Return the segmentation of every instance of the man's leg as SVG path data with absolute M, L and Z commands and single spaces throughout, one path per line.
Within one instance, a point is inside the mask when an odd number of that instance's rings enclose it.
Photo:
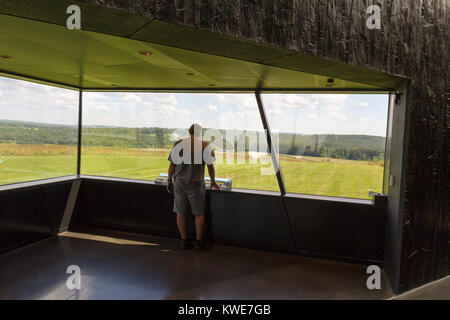
M 181 214 L 177 213 L 177 217 L 176 219 L 179 232 L 182 239 L 185 240 L 187 239 L 186 234 L 186 218 L 184 214 Z
M 173 211 L 177 214 L 176 219 L 177 225 L 182 241 L 180 246 L 183 250 L 189 248 L 189 242 L 186 235 L 186 218 L 185 214 L 188 203 L 185 193 L 183 191 L 183 187 L 175 181 L 174 184 L 174 206 Z
M 196 240 L 202 240 L 203 235 L 203 231 L 205 222 L 205 216 L 204 214 L 200 214 L 195 216 L 196 237 Z
M 202 240 L 203 236 L 203 232 L 205 223 L 205 192 L 204 183 L 195 183 L 192 187 L 189 193 L 188 197 L 190 204 L 191 210 L 195 218 L 196 239 L 195 246 L 196 249 L 203 249 L 204 245 Z

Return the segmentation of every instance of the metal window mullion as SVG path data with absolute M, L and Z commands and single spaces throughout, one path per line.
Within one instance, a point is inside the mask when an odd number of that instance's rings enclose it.
M 78 131 L 77 150 L 77 175 L 79 176 L 81 173 L 81 157 L 82 129 L 82 94 L 83 92 L 80 88 L 79 95 L 79 105 L 78 112 L 79 110 L 78 119 Z
M 388 167 L 390 164 L 390 157 L 391 151 L 390 153 L 391 144 L 388 140 L 392 138 L 392 131 L 393 111 L 395 104 L 395 92 L 389 93 L 387 118 L 386 135 L 384 154 L 383 178 L 382 183 L 382 193 L 387 194 L 389 193 L 389 183 L 390 177 L 386 175 L 390 173 L 390 168 Z
M 273 143 L 272 132 L 269 125 L 266 114 L 260 95 L 260 91 L 255 91 L 255 95 L 259 110 L 261 118 L 262 123 L 266 133 L 266 137 L 274 168 L 276 171 L 277 180 L 279 185 L 283 207 L 283 210 L 285 215 L 292 241 L 293 247 L 295 249 L 297 249 L 297 243 L 292 223 L 289 217 L 288 209 L 285 197 L 286 193 L 286 190 L 283 177 L 280 166 L 278 156 L 278 151 L 275 147 Z
M 265 130 L 267 142 L 270 154 L 272 159 L 272 163 L 276 172 L 277 179 L 279 186 L 280 191 L 282 195 L 286 195 L 286 190 L 283 177 L 279 163 L 278 157 L 278 153 L 273 143 L 272 133 L 270 129 L 265 111 L 260 95 L 260 91 L 255 91 L 255 95 L 262 123 Z

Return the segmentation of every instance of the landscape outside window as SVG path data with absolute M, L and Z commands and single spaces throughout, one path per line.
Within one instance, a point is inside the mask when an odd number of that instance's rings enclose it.
M 0 185 L 10 184 L 76 174 L 77 162 L 78 99 L 79 92 L 30 82 L 6 78 L 0 78 Z
M 271 129 L 279 133 L 279 153 L 280 165 L 287 192 L 343 197 L 369 199 L 369 191 L 382 192 L 382 185 L 384 165 L 385 139 L 387 122 L 388 94 L 262 94 L 262 99 Z
M 105 176 L 149 180 L 156 180 L 161 173 L 167 173 L 169 163 L 167 159 L 173 144 L 178 140 L 188 135 L 188 129 L 192 123 L 199 123 L 203 128 L 204 140 L 210 142 L 214 149 L 217 160 L 215 165 L 217 178 L 232 179 L 232 188 L 279 191 L 278 185 L 269 154 L 267 152 L 267 143 L 254 94 L 217 94 L 195 93 L 129 93 L 83 92 L 83 116 L 81 173 L 87 175 Z
M 271 161 L 254 94 L 154 93 L 83 92 L 83 118 L 81 174 L 89 175 L 154 180 L 162 173 L 167 173 L 169 152 L 175 141 L 187 136 L 187 128 L 194 122 L 203 126 L 204 139 L 211 143 L 217 155 L 216 177 L 232 179 L 233 188 L 280 191 Z M 387 120 L 388 94 L 261 94 L 278 151 L 287 192 L 368 199 L 368 191 L 381 192 L 384 164 L 385 133 Z M 0 78 L 0 185 L 76 174 L 78 110 L 78 92 L 14 79 Z

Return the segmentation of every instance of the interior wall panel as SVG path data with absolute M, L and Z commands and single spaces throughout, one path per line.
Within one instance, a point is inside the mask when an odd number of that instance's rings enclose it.
M 295 197 L 286 197 L 286 208 L 282 196 L 264 192 L 252 193 L 243 191 L 223 192 L 212 191 L 207 193 L 205 236 L 214 242 L 252 248 L 303 254 L 361 263 L 377 262 L 381 265 L 383 261 L 385 210 L 385 205 L 373 205 L 365 201 L 330 201 L 326 199 L 307 199 Z M 173 200 L 162 185 L 155 185 L 150 182 L 140 182 L 126 181 L 119 179 L 90 178 L 82 180 L 80 192 L 70 227 L 71 231 L 80 226 L 110 228 L 139 233 L 168 236 L 179 238 L 174 214 L 172 212 Z M 188 214 L 188 234 L 194 237 L 193 216 Z
M 156 186 L 149 183 L 135 183 L 115 181 L 83 179 L 81 186 L 79 198 L 76 205 L 71 224 L 71 228 L 81 225 L 97 227 L 106 227 L 120 229 L 129 231 L 149 233 L 160 235 L 176 236 L 177 232 L 175 217 L 171 212 L 172 204 L 170 197 L 164 189 L 160 186 Z
M 372 261 L 382 264 L 384 260 L 385 206 L 376 206 L 372 204 L 366 204 L 324 200 L 308 199 L 287 196 L 285 199 L 289 216 L 292 222 L 297 248 L 302 251 L 363 260 Z
M 241 245 L 265 249 L 289 249 L 293 250 L 294 246 L 287 219 L 284 210 L 284 206 L 280 196 L 273 196 L 234 192 L 217 192 L 213 191 L 211 194 L 211 203 L 210 207 L 212 223 L 212 231 L 215 241 Z
M 0 194 L 0 250 L 4 252 L 43 236 L 50 234 L 51 230 L 49 224 L 42 190 L 28 190 L 25 192 L 16 192 L 4 194 Z
M 50 183 L 26 188 L 19 188 L 11 190 L 2 190 L 0 193 L 0 253 L 4 253 L 27 244 L 55 234 L 55 227 L 62 216 L 70 187 L 71 181 L 54 184 Z
M 65 208 L 72 184 L 71 182 L 63 184 L 57 185 L 52 185 L 42 188 L 44 193 L 45 201 L 49 217 L 50 224 L 52 233 L 57 234 L 61 225 Z

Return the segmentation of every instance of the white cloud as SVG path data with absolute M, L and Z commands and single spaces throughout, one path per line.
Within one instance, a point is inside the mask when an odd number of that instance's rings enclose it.
M 333 111 L 332 111 L 329 113 L 332 118 L 342 121 L 345 121 L 346 119 L 347 118 L 343 115 L 337 112 Z
M 315 109 L 317 105 L 317 101 L 315 99 L 311 99 L 311 97 L 303 96 L 295 94 L 266 94 L 268 95 L 263 95 L 263 99 L 265 103 L 272 108 L 277 108 L 282 109 L 286 108 L 291 109 Z
M 217 106 L 213 105 L 208 105 L 208 109 L 211 111 L 217 112 L 218 110 Z
M 261 130 L 262 126 L 254 94 L 211 94 L 201 93 L 197 94 L 149 93 L 126 93 L 84 92 L 84 102 L 83 123 L 87 125 L 148 126 L 157 126 L 175 128 L 187 128 L 193 122 L 202 123 L 205 127 L 216 128 Z M 387 97 L 378 95 L 312 94 L 262 94 L 263 101 L 272 129 L 284 132 L 319 133 L 346 133 L 384 135 Z M 0 82 L 0 118 L 64 124 L 77 124 L 78 92 L 10 79 L 2 78 Z
M 135 103 L 140 102 L 142 101 L 141 97 L 134 93 L 125 93 L 125 94 L 121 96 L 121 100 L 128 102 L 133 102 Z
M 269 115 L 274 114 L 278 115 L 283 114 L 283 111 L 281 109 L 277 108 L 278 109 L 272 109 L 267 111 Z
M 300 109 L 310 109 L 314 110 L 318 107 L 327 109 L 337 111 L 343 108 L 347 102 L 348 98 L 348 94 L 307 94 L 303 95 L 297 94 L 264 94 L 263 97 L 264 102 L 271 108 L 275 108 Z
M 213 97 L 217 98 L 218 100 L 223 102 L 226 101 L 225 95 L 223 94 L 213 94 Z
M 108 96 L 103 93 L 99 92 L 85 92 L 87 93 L 83 93 L 83 97 L 84 96 L 88 95 L 90 101 L 91 100 L 97 100 L 95 101 L 102 100 L 109 100 Z
M 158 102 L 160 103 L 167 104 L 175 105 L 179 103 L 178 102 L 174 94 L 166 95 L 168 94 L 163 94 L 159 96 L 155 96 L 153 99 Z
M 109 111 L 110 109 L 105 105 L 97 105 L 95 108 L 95 109 L 103 111 Z
M 257 105 L 255 99 L 253 95 L 245 94 L 214 94 L 209 97 L 216 99 L 216 103 L 222 107 L 234 110 L 257 109 Z
M 358 121 L 366 123 L 370 122 L 374 122 L 377 121 L 373 118 L 370 118 L 370 117 L 368 118 L 360 118 Z

